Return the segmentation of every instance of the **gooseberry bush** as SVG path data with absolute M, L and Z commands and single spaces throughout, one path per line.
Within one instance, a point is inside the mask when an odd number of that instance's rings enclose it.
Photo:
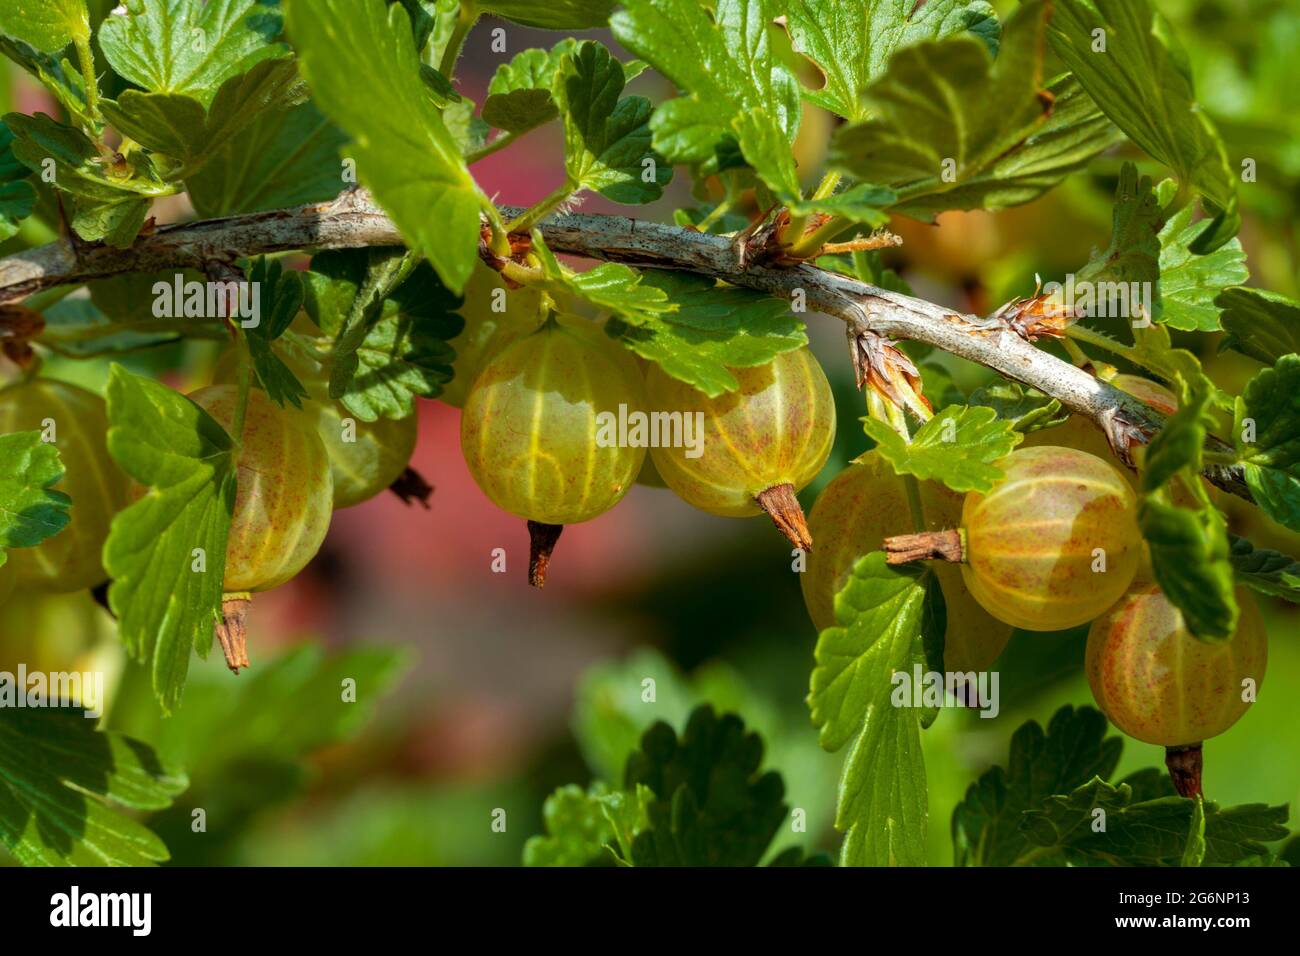
M 298 576 L 318 554 L 334 513 L 393 491 L 413 503 L 412 524 L 453 508 L 411 467 L 422 400 L 460 408 L 460 455 L 485 498 L 518 521 L 533 586 L 567 575 L 563 527 L 601 518 L 643 483 L 713 518 L 770 517 L 767 548 L 796 575 L 807 607 L 807 709 L 823 750 L 845 754 L 833 818 L 818 822 L 786 800 L 803 783 L 767 765 L 760 717 L 698 691 L 611 730 L 588 780 L 555 791 L 523 856 L 528 865 L 913 865 L 927 862 L 928 817 L 948 815 L 958 865 L 1221 865 L 1297 861 L 1284 806 L 1212 803 L 1219 735 L 1276 732 L 1251 714 L 1264 695 L 1269 645 L 1294 640 L 1300 563 L 1283 552 L 1300 528 L 1300 302 L 1252 283 L 1239 231 L 1262 212 L 1252 190 L 1294 191 L 1300 169 L 1202 107 L 1186 53 L 1154 0 L 282 0 L 0 0 L 0 52 L 44 87 L 47 106 L 2 117 L 0 160 L 0 595 L 93 590 L 163 713 L 185 720 L 189 664 L 218 646 L 235 674 L 260 662 L 249 602 Z M 176 811 L 187 777 L 143 743 L 68 713 L 0 707 L 0 842 L 22 863 L 165 861 L 169 848 L 139 817 Z M 916 225 L 979 209 L 1012 216 L 1051 193 L 1107 199 L 1110 241 L 1056 282 L 1034 284 L 1034 260 L 1011 263 L 1019 295 L 947 304 L 913 293 L 927 263 L 905 258 Z M 1093 694 L 1015 732 L 1007 765 L 975 767 L 958 806 L 931 806 L 923 753 L 943 709 L 1010 710 L 1032 667 L 1084 672 Z M 512 158 L 550 164 L 554 189 L 533 205 L 483 187 L 478 170 Z M 1107 728 L 1166 749 L 1166 767 L 1116 776 L 1122 745 Z M 48 374 L 52 361 L 112 364 L 101 393 Z M 479 91 L 465 80 L 467 38 L 488 35 L 490 82 Z M 180 344 L 190 365 L 142 374 L 131 359 Z M 239 707 L 273 709 L 277 683 L 243 681 Z M 1046 246 L 1072 225 L 1018 218 Z M 635 698 L 644 679 L 631 664 L 613 684 Z M 838 324 L 849 348 L 837 355 L 817 336 Z M 1220 352 L 1238 356 L 1235 374 L 1211 376 Z M 329 694 L 335 670 L 293 692 Z M 851 374 L 858 389 L 846 400 L 831 382 Z M 222 735 L 255 724 L 230 714 Z M 563 149 L 543 152 L 545 126 Z

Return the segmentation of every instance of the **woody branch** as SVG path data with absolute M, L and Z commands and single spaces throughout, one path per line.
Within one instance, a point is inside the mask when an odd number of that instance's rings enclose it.
M 1126 393 L 1033 345 L 1012 331 L 932 302 L 883 289 L 806 263 L 791 265 L 742 264 L 740 250 L 731 238 L 613 215 L 553 215 L 539 225 L 550 248 L 567 254 L 643 267 L 690 271 L 779 296 L 803 299 L 809 308 L 845 321 L 850 336 L 920 341 L 986 367 L 1060 401 L 1067 409 L 1092 421 L 1105 434 L 1119 457 L 1131 463 L 1131 448 L 1149 440 L 1162 426 L 1163 416 Z M 162 227 L 124 249 L 64 241 L 17 253 L 0 261 L 0 304 L 12 303 L 45 289 L 123 274 L 184 267 L 204 269 L 242 257 L 293 250 L 356 248 L 402 244 L 397 228 L 363 190 L 348 190 L 330 202 Z M 1223 489 L 1251 501 L 1239 469 L 1217 465 L 1206 468 L 1206 477 Z M 1221 453 L 1230 447 L 1213 437 L 1207 447 Z M 501 216 L 508 220 L 523 210 L 502 206 Z

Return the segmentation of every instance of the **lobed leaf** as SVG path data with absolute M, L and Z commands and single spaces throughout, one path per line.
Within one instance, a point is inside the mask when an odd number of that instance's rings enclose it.
M 63 478 L 64 470 L 56 445 L 44 442 L 39 431 L 0 435 L 0 462 L 5 463 L 0 475 L 0 568 L 7 562 L 6 549 L 33 547 L 63 530 L 70 520 L 69 511 L 71 500 L 67 495 L 52 488 Z
M 790 0 L 785 16 L 794 49 L 810 58 L 824 74 L 824 84 L 820 89 L 805 91 L 804 98 L 851 121 L 866 118 L 868 111 L 861 97 L 863 90 L 886 71 L 889 60 L 897 50 L 927 40 L 938 40 L 968 32 L 982 41 L 996 56 L 1000 30 L 994 9 L 982 0 L 934 0 L 920 5 L 913 0 Z
M 1035 198 L 1118 140 L 1118 134 L 1072 77 L 1065 77 L 1043 90 L 1044 35 L 1050 5 L 1034 0 L 1021 6 L 1005 24 L 997 59 L 991 59 L 986 44 L 963 34 L 903 48 L 889 61 L 887 70 L 866 89 L 865 100 L 870 118 L 843 125 L 832 140 L 831 163 L 864 181 L 889 186 L 899 194 L 898 211 L 926 218 L 945 209 L 1006 208 Z
M 118 75 L 148 92 L 189 96 L 205 108 L 211 106 L 220 88 L 230 79 L 248 72 L 261 62 L 286 56 L 290 49 L 277 41 L 283 25 L 279 9 L 253 0 L 210 0 L 201 4 L 191 0 L 128 0 L 102 21 L 97 37 L 105 57 Z
M 1154 158 L 1176 170 L 1180 183 L 1196 189 L 1216 210 L 1216 220 L 1197 237 L 1192 249 L 1198 253 L 1210 252 L 1226 243 L 1240 228 L 1235 179 L 1229 165 L 1226 149 L 1207 111 L 1197 102 L 1189 62 L 1168 24 L 1150 0 L 1055 0 L 1049 34 L 1052 46 L 1098 106 L 1130 139 Z M 1098 31 L 1105 43 L 1105 50 L 1096 50 Z
M 791 313 L 787 302 L 752 291 L 719 284 L 708 278 L 685 273 L 646 271 L 641 274 L 642 286 L 663 292 L 672 310 L 649 316 L 634 324 L 619 322 L 610 328 L 632 352 L 659 365 L 664 371 L 713 397 L 738 388 L 740 383 L 730 369 L 765 365 L 778 355 L 808 344 L 804 324 Z
M 925 609 L 928 570 L 888 566 L 879 550 L 860 559 L 835 599 L 836 625 L 823 631 L 818 639 L 808 701 L 822 747 L 832 752 L 853 741 L 841 781 L 836 827 L 846 833 L 840 860 L 842 865 L 922 865 L 925 860 L 925 839 L 928 802 L 917 712 L 893 705 L 894 673 L 911 674 L 914 665 L 925 666 Z
M 1246 481 L 1261 508 L 1273 519 L 1293 530 L 1300 530 L 1300 355 L 1291 354 L 1280 357 L 1272 368 L 1262 370 L 1251 379 L 1237 403 L 1234 437 Z M 1254 441 L 1247 441 L 1247 421 L 1253 425 Z
M 448 289 L 457 294 L 463 290 L 476 261 L 481 224 L 480 208 L 488 203 L 465 166 L 461 149 L 425 89 L 408 17 L 402 5 L 386 6 L 382 0 L 296 0 L 289 9 L 289 32 L 300 53 L 302 69 L 320 109 L 353 137 L 352 153 L 359 178 L 393 219 L 409 248 L 428 259 Z
M 1300 302 L 1285 296 L 1259 289 L 1235 287 L 1222 290 L 1214 300 L 1214 306 L 1221 312 L 1221 323 L 1228 336 L 1220 347 L 1233 349 L 1268 365 L 1274 365 L 1283 355 L 1300 353 Z
M 222 600 L 227 537 L 236 495 L 236 470 L 231 439 L 216 421 L 189 399 L 159 383 L 131 374 L 114 364 L 107 389 L 110 455 L 133 478 L 151 491 L 115 517 L 104 550 L 104 565 L 112 579 L 108 602 L 118 618 L 119 633 L 131 656 L 149 665 L 153 689 L 166 712 L 180 703 L 192 647 L 205 657 L 212 644 L 213 628 Z
M 1010 453 L 1023 438 L 1011 421 L 999 417 L 994 409 L 981 406 L 949 406 L 938 413 L 917 431 L 909 443 L 885 422 L 870 418 L 863 419 L 866 432 L 877 444 L 877 451 L 891 463 L 896 473 L 913 475 L 924 480 L 938 480 L 956 491 L 988 492 L 1005 473 L 995 464 Z
M 23 866 L 141 866 L 165 860 L 170 856 L 163 842 L 143 825 L 111 808 L 110 804 L 137 810 L 160 810 L 188 787 L 187 777 L 177 767 L 159 758 L 147 744 L 120 734 L 100 731 L 80 710 L 5 708 L 0 716 L 0 841 Z

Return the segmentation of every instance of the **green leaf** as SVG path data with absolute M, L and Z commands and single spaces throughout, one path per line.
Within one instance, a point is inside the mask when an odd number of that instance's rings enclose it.
M 595 665 L 583 675 L 576 690 L 572 727 L 574 735 L 587 763 L 598 777 L 612 785 L 621 782 L 628 756 L 638 748 L 642 734 L 656 719 L 683 728 L 691 711 L 706 700 L 721 706 L 721 702 L 706 697 L 696 674 L 689 682 L 657 651 L 642 647 L 624 659 Z M 651 705 L 642 699 L 642 681 L 654 680 L 655 698 Z
M 1257 502 L 1269 517 L 1293 530 L 1300 530 L 1300 354 L 1281 357 L 1272 368 L 1260 371 L 1249 382 L 1238 400 L 1234 433 L 1237 452 L 1241 459 L 1245 478 Z M 1254 441 L 1246 442 L 1245 423 L 1249 419 L 1254 425 Z
M 1205 221 L 1191 222 L 1193 208 L 1188 206 L 1170 218 L 1161 231 L 1160 276 L 1160 310 L 1155 317 L 1158 322 L 1177 329 L 1192 331 L 1214 331 L 1220 328 L 1220 309 L 1214 301 L 1225 288 L 1245 282 L 1249 275 L 1245 262 L 1246 256 L 1239 240 L 1228 239 L 1212 252 L 1205 254 L 1195 252 L 1198 237 L 1205 230 Z
M 205 108 L 211 105 L 219 89 L 230 79 L 247 72 L 263 61 L 282 57 L 290 53 L 286 44 L 275 42 L 283 27 L 279 9 L 250 0 L 210 0 L 202 5 L 191 0 L 125 0 L 123 12 L 109 15 L 99 28 L 98 39 L 105 56 L 116 73 L 147 92 L 190 96 Z
M 232 681 L 223 661 L 217 660 L 195 669 L 186 691 L 185 706 L 175 714 L 164 717 L 146 701 L 132 710 L 114 712 L 114 719 L 133 733 L 154 741 L 161 755 L 187 767 L 195 789 L 206 795 L 221 794 L 225 800 L 240 800 L 228 781 L 249 768 L 288 767 L 306 771 L 305 757 L 357 735 L 373 717 L 380 702 L 410 667 L 411 655 L 403 648 L 368 645 L 345 651 L 327 653 L 316 643 L 305 643 L 258 660 L 257 667 L 241 673 L 239 681 Z M 355 699 L 349 700 L 341 691 L 345 681 L 353 681 Z M 246 787 L 259 794 L 260 782 L 245 780 Z M 183 826 L 188 833 L 190 820 L 187 812 Z M 231 733 L 231 726 L 239 726 L 240 733 Z M 129 694 L 118 698 L 129 703 Z
M 1045 732 L 1035 720 L 1023 724 L 1012 736 L 1007 767 L 996 766 L 985 772 L 968 790 L 953 814 L 952 825 L 956 863 L 960 866 L 1009 866 L 1021 861 L 1033 851 L 1035 845 L 1020 824 L 1025 813 L 1036 810 L 1053 795 L 1071 793 L 1095 778 L 1108 779 L 1118 763 L 1124 745 L 1119 737 L 1106 738 L 1107 720 L 1095 709 L 1064 706 L 1054 714 Z
M 1229 335 L 1219 348 L 1231 348 L 1271 366 L 1284 355 L 1300 353 L 1300 302 L 1285 296 L 1263 290 L 1250 288 L 1228 288 L 1219 293 L 1213 304 L 1221 313 L 1222 326 Z
M 1142 492 L 1149 494 L 1161 489 L 1178 473 L 1184 473 L 1193 483 L 1202 466 L 1204 446 L 1209 431 L 1216 424 L 1211 412 L 1214 393 L 1213 384 L 1203 375 L 1197 375 L 1190 383 L 1178 410 L 1168 418 L 1160 431 L 1149 443 L 1142 457 L 1143 472 L 1141 478 Z
M 1295 603 L 1300 603 L 1300 561 L 1276 551 L 1257 547 L 1247 539 L 1230 534 L 1230 559 L 1236 580 L 1259 592 Z
M 290 404 L 301 409 L 303 399 L 308 397 L 308 392 L 291 370 L 276 355 L 271 344 L 288 329 L 303 304 L 305 288 L 301 273 L 294 271 L 285 272 L 279 261 L 270 261 L 264 255 L 253 263 L 248 273 L 248 280 L 260 297 L 260 320 L 257 326 L 250 328 L 246 337 L 256 378 L 269 398 L 280 407 Z
M 175 193 L 175 187 L 161 181 L 146 151 L 131 152 L 120 175 L 102 162 L 96 146 L 81 130 L 60 124 L 44 114 L 27 115 L 12 113 L 3 118 L 15 137 L 10 146 L 13 156 L 34 172 L 45 175 L 52 172 L 56 188 L 71 194 L 73 207 L 72 226 L 79 236 L 88 241 L 104 241 L 123 248 L 134 240 L 147 215 L 150 198 Z
M 778 355 L 808 344 L 804 324 L 791 313 L 787 302 L 748 290 L 718 284 L 710 278 L 676 272 L 645 271 L 641 275 L 643 288 L 662 290 L 674 310 L 654 315 L 636 324 L 618 322 L 609 328 L 631 351 L 659 365 L 667 374 L 689 383 L 712 398 L 738 388 L 739 382 L 729 369 L 761 366 Z
M 647 98 L 636 96 L 619 99 L 625 83 L 623 66 L 600 44 L 588 40 L 563 59 L 555 87 L 556 104 L 564 118 L 566 153 L 565 169 L 569 184 L 576 190 L 595 190 L 609 199 L 626 204 L 643 204 L 659 199 L 672 175 L 672 167 L 651 150 L 649 120 L 653 108 Z M 650 162 L 654 177 L 645 181 L 646 162 Z
M 289 31 L 302 57 L 302 68 L 321 110 L 353 137 L 352 155 L 356 160 L 359 177 L 394 221 L 408 247 L 430 261 L 445 285 L 458 295 L 463 290 L 477 260 L 481 206 L 488 204 L 463 162 L 460 147 L 426 93 L 407 15 L 400 5 L 386 7 L 382 0 L 297 0 L 289 9 Z
M 846 833 L 840 859 L 841 865 L 922 865 L 926 860 L 925 841 L 928 800 L 916 710 L 893 705 L 894 673 L 911 674 L 914 666 L 926 666 L 923 620 L 929 572 L 919 568 L 888 566 L 879 550 L 858 560 L 845 587 L 835 597 L 836 626 L 823 630 L 818 639 L 808 701 L 822 748 L 834 752 L 853 741 L 842 778 L 835 826 Z
M 264 112 L 245 129 L 216 149 L 199 172 L 186 180 L 189 195 L 200 217 L 215 217 L 290 207 L 332 199 L 344 186 L 339 156 L 348 138 L 316 109 L 309 101 L 292 109 Z
M 1121 167 L 1115 198 L 1111 239 L 1106 249 L 1094 253 L 1087 264 L 1077 272 L 1076 280 L 1084 282 L 1150 283 L 1150 288 L 1163 292 L 1160 270 L 1161 246 L 1160 234 L 1165 220 L 1150 177 L 1139 177 L 1136 165 L 1127 162 Z
M 1059 401 L 1034 390 L 1013 382 L 1000 381 L 977 389 L 969 396 L 969 405 L 992 408 L 998 418 L 1008 421 L 1016 431 L 1025 434 L 1062 424 L 1070 418 L 1070 412 L 1062 407 Z
M 146 93 L 134 90 L 125 90 L 116 101 L 106 100 L 101 104 L 105 117 L 120 132 L 144 146 L 177 160 L 184 175 L 188 176 L 204 165 L 215 151 L 224 146 L 264 113 L 283 110 L 301 98 L 301 86 L 295 63 L 289 59 L 263 60 L 246 73 L 232 77 L 221 85 L 207 110 L 194 96 L 174 93 Z
M 65 57 L 43 53 L 20 41 L 7 37 L 0 36 L 0 52 L 19 65 L 35 78 L 51 93 L 75 124 L 84 129 L 91 129 L 99 125 L 97 120 L 90 115 L 85 95 L 84 80 L 78 69 Z
M 1149 0 L 1056 0 L 1049 30 L 1053 48 L 1108 117 L 1148 154 L 1176 171 L 1180 182 L 1199 191 L 1214 207 L 1219 217 L 1194 246 L 1201 254 L 1219 247 L 1235 234 L 1240 225 L 1235 180 L 1224 145 L 1207 110 L 1196 101 L 1191 65 L 1168 23 Z M 1105 50 L 1097 53 L 1094 47 L 1096 31 L 1103 31 Z
M 995 463 L 1010 453 L 1023 438 L 1011 422 L 999 417 L 995 409 L 979 406 L 949 406 L 938 413 L 917 431 L 909 443 L 886 423 L 872 418 L 863 418 L 866 433 L 877 443 L 877 448 L 899 474 L 910 474 L 925 480 L 938 480 L 956 491 L 989 491 L 1004 473 Z
M 10 149 L 14 136 L 6 124 L 0 123 L 0 243 L 17 233 L 21 221 L 30 215 L 34 207 L 36 198 L 35 190 L 28 181 L 30 170 L 17 160 Z
M 560 114 L 552 95 L 563 58 L 577 50 L 577 41 L 567 37 L 549 51 L 535 48 L 520 52 L 509 62 L 498 67 L 488 87 L 488 95 L 483 104 L 482 117 L 490 126 L 512 133 L 521 134 L 557 118 Z
M 126 372 L 121 366 L 113 365 L 107 390 L 110 455 L 131 477 L 152 490 L 115 517 L 104 550 L 104 564 L 113 580 L 108 597 L 123 641 L 132 657 L 149 664 L 153 689 L 165 711 L 171 711 L 180 701 L 192 647 L 206 657 L 222 600 L 227 537 L 236 495 L 236 472 L 231 439 L 216 421 L 189 399 L 159 383 Z M 195 571 L 195 549 L 203 549 L 205 571 Z
M 56 53 L 75 41 L 86 41 L 90 35 L 89 16 L 85 0 L 10 0 L 0 11 L 0 32 L 23 41 L 43 52 Z
M 167 848 L 154 833 L 109 805 L 150 812 L 164 808 L 189 785 L 183 772 L 160 759 L 146 743 L 115 733 L 99 732 L 80 710 L 5 708 L 0 715 L 0 841 L 21 864 L 29 866 L 149 865 L 169 858 Z
M 607 263 L 582 273 L 576 273 L 563 266 L 545 244 L 540 231 L 534 230 L 532 234 L 532 250 L 540 263 L 545 280 L 536 285 L 554 296 L 579 299 L 597 311 L 609 311 L 630 325 L 652 324 L 665 314 L 675 310 L 664 291 L 644 281 L 644 276 L 623 264 Z
M 1230 562 L 1226 521 L 1216 509 L 1206 504 L 1196 510 L 1174 506 L 1162 497 L 1144 497 L 1139 506 L 1139 526 L 1149 546 L 1154 577 L 1165 595 L 1181 611 L 1188 630 L 1199 639 L 1217 641 L 1228 640 L 1236 630 L 1239 611 L 1234 593 L 1233 569 Z
M 895 204 L 898 197 L 891 188 L 859 183 L 823 199 L 800 199 L 797 191 L 793 193 L 781 193 L 780 197 L 793 214 L 809 216 L 817 214 L 838 217 L 850 223 L 866 225 L 874 229 L 885 225 L 889 219 L 888 208 Z
M 657 722 L 642 737 L 641 748 L 628 759 L 624 788 L 630 791 L 645 785 L 655 796 L 646 808 L 649 829 L 637 834 L 632 844 L 632 862 L 637 866 L 757 866 L 787 815 L 782 778 L 777 772 L 762 773 L 763 744 L 758 735 L 747 731 L 741 719 L 730 713 L 719 718 L 708 705 L 694 710 L 680 739 L 668 724 Z
M 606 26 L 615 3 L 614 0 L 548 0 L 544 3 L 539 3 L 535 0 L 479 0 L 477 6 L 483 11 L 526 26 L 544 29 L 586 29 Z
M 737 119 L 763 130 L 757 138 L 766 144 L 785 141 L 784 162 L 793 169 L 790 147 L 797 133 L 801 110 L 799 85 L 792 71 L 773 53 L 768 26 L 779 13 L 775 0 L 719 0 L 712 18 L 707 8 L 695 0 L 625 0 L 624 7 L 610 19 L 611 30 L 622 45 L 652 64 L 686 95 L 660 105 L 651 120 L 654 149 L 673 163 L 728 165 L 718 157 L 735 151 Z
M 1076 865 L 1174 866 L 1179 865 L 1226 866 L 1269 854 L 1264 844 L 1284 837 L 1287 808 L 1252 804 L 1222 810 L 1216 805 L 1171 795 L 1138 803 L 1131 787 L 1122 782 L 1117 786 L 1096 778 L 1070 793 L 1048 796 L 1040 808 L 1027 811 L 1022 830 L 1048 861 Z M 1105 828 L 1098 830 L 1093 826 L 1098 809 L 1105 811 Z
M 889 60 L 897 50 L 927 40 L 936 40 L 968 32 L 982 40 L 994 55 L 997 51 L 1000 28 L 993 7 L 981 0 L 936 0 L 918 5 L 912 0 L 790 0 L 785 16 L 795 50 L 809 57 L 823 73 L 825 81 L 821 89 L 804 92 L 806 99 L 849 120 L 866 119 L 867 110 L 860 96 L 866 87 L 885 72 Z
M 1044 37 L 1048 5 L 1036 0 L 1019 7 L 1006 23 L 996 61 L 982 41 L 963 35 L 902 48 L 890 61 L 886 72 L 866 89 L 865 102 L 870 118 L 842 126 L 832 142 L 831 163 L 864 181 L 888 185 L 899 194 L 898 211 L 925 218 L 945 209 L 1003 208 L 1029 201 L 1078 170 L 1120 138 L 1075 80 L 1067 76 L 1043 90 Z
M 360 420 L 370 422 L 382 417 L 400 420 L 413 412 L 415 397 L 436 398 L 453 375 L 454 352 L 448 343 L 463 329 L 464 322 L 456 312 L 462 301 L 447 290 L 426 262 L 421 264 L 396 288 L 383 298 L 355 352 L 356 361 L 340 400 Z M 319 254 L 313 258 L 311 272 L 305 274 L 304 308 L 332 343 L 340 333 L 357 297 L 365 285 L 370 258 L 366 250 L 338 250 Z
M 560 787 L 547 798 L 543 805 L 543 818 L 546 835 L 532 837 L 524 844 L 523 865 L 530 867 L 574 867 L 587 865 L 607 857 L 605 848 L 614 841 L 614 830 L 607 817 L 603 798 L 608 795 L 605 787 L 597 782 L 588 792 L 573 784 Z
M 0 435 L 0 460 L 6 464 L 0 475 L 0 568 L 7 562 L 6 549 L 32 547 L 63 530 L 70 520 L 68 510 L 72 502 L 67 495 L 52 488 L 63 478 L 64 470 L 56 445 L 42 441 L 40 431 Z

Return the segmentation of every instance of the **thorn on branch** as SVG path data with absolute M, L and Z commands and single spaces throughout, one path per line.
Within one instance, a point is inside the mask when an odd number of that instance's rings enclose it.
M 1013 332 L 1025 341 L 1034 342 L 1043 337 L 1061 338 L 1065 335 L 1065 331 L 1078 317 L 1074 310 L 1059 304 L 1054 294 L 1041 293 L 1041 282 L 1034 295 L 1027 298 L 1018 297 L 1005 304 L 985 320 L 974 323 L 982 329 Z
M 812 259 L 822 255 L 871 251 L 902 246 L 903 242 L 901 237 L 885 230 L 878 230 L 866 237 L 856 238 L 846 242 L 823 244 Z

